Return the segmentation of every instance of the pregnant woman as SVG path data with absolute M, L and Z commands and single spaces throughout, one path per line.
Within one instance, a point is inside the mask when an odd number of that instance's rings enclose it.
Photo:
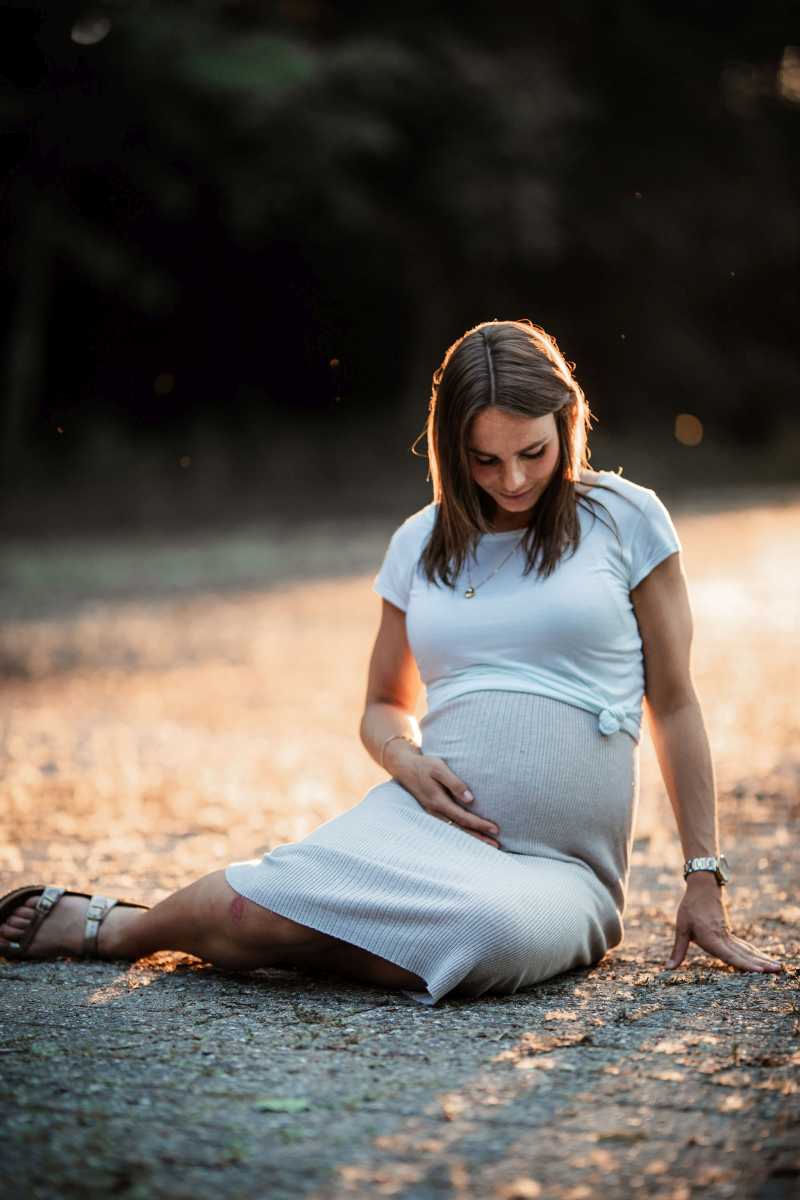
M 479 323 L 451 345 L 434 376 L 427 431 L 434 499 L 395 530 L 374 585 L 384 604 L 372 656 L 360 738 L 391 778 L 298 842 L 279 845 L 262 857 L 212 872 L 152 907 L 41 885 L 18 888 L 0 901 L 0 955 L 30 959 L 61 955 L 133 960 L 160 949 L 183 950 L 229 970 L 276 966 L 320 970 L 402 991 L 424 1005 L 448 994 L 512 993 L 574 968 L 595 964 L 621 942 L 639 778 L 638 755 L 643 699 L 682 845 L 684 887 L 668 967 L 680 965 L 691 942 L 742 971 L 781 971 L 781 964 L 732 932 L 723 896 L 730 871 L 719 849 L 714 775 L 704 723 L 690 671 L 691 620 L 678 537 L 666 508 L 653 491 L 610 472 L 590 470 L 587 440 L 592 413 L 554 338 L 528 320 Z M 414 715 L 420 676 L 427 689 L 427 711 L 418 725 Z

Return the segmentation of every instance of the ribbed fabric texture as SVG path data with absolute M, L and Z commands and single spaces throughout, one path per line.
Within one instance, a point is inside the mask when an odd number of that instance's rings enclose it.
M 428 990 L 404 992 L 421 1003 L 433 1004 L 449 992 L 466 995 L 515 992 L 573 968 L 594 964 L 624 939 L 623 917 L 639 782 L 638 747 L 629 733 L 600 734 L 593 713 L 535 693 L 491 691 L 469 692 L 420 721 L 424 752 L 441 756 L 476 796 L 469 809 L 499 824 L 500 851 L 426 811 L 411 794 L 392 779 L 375 787 L 355 806 L 316 828 L 301 841 L 279 845 L 261 858 L 228 865 L 225 879 L 241 895 L 285 917 L 366 949 L 423 977 Z

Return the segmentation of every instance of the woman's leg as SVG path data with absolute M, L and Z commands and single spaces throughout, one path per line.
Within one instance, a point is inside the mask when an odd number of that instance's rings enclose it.
M 290 921 L 241 897 L 226 881 L 222 869 L 202 877 L 146 910 L 118 905 L 111 909 L 100 926 L 97 943 L 99 958 L 135 960 L 162 949 L 185 951 L 223 967 L 246 970 L 273 964 L 285 945 L 309 943 L 326 936 Z M 31 958 L 81 952 L 88 899 L 63 896 L 41 925 L 29 950 Z M 17 909 L 0 929 L 0 939 L 15 940 L 24 930 L 33 913 L 36 897 Z
M 389 961 L 275 913 L 241 896 L 227 883 L 223 868 L 200 878 L 146 910 L 114 906 L 102 922 L 98 936 L 99 958 L 136 960 L 159 950 L 177 950 L 189 953 L 225 969 L 246 971 L 269 966 L 293 966 L 326 970 L 386 987 L 424 987 L 424 980 Z M 42 923 L 29 950 L 32 958 L 81 952 L 87 899 L 64 896 Z M 0 929 L 0 955 L 5 941 L 17 939 L 23 932 L 33 912 L 35 898 L 17 909 Z
M 224 968 L 236 970 L 248 970 L 277 964 L 285 948 L 317 945 L 329 940 L 326 935 L 292 921 L 241 896 L 226 882 L 224 870 L 220 869 L 198 879 L 147 910 L 122 910 L 123 920 L 110 930 L 105 950 L 106 956 L 133 959 L 141 958 L 159 949 L 181 950 Z M 115 908 L 105 920 L 110 920 L 119 909 Z M 136 913 L 136 918 L 124 917 L 130 912 Z

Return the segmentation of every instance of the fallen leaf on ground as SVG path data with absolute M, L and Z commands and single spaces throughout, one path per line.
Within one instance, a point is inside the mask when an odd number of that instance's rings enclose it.
M 282 1098 L 278 1097 L 263 1097 L 254 1102 L 254 1109 L 261 1111 L 292 1112 L 302 1111 L 311 1108 L 310 1103 L 304 1098 L 286 1097 Z

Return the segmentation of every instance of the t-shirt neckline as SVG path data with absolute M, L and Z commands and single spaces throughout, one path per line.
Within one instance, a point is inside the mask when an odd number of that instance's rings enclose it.
M 492 531 L 480 534 L 481 539 L 488 539 L 492 541 L 520 539 L 524 536 L 527 527 L 521 527 L 516 529 L 504 531 Z

